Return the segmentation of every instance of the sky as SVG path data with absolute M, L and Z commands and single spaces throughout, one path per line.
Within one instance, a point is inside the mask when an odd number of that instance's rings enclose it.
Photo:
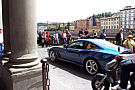
M 82 19 L 84 19 L 88 17 L 93 15 L 94 14 L 99 14 L 105 12 L 110 12 L 114 13 L 118 12 L 124 8 L 126 6 L 132 6 L 132 8 L 135 8 L 135 0 L 37 0 L 37 22 L 51 22 L 49 23 L 54 22 L 70 22 Z

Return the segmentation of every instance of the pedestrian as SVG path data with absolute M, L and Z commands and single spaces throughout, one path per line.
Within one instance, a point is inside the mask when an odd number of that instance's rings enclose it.
M 63 36 L 63 44 L 66 44 L 67 37 L 66 36 L 66 32 L 63 28 L 62 38 Z
M 47 33 L 43 32 L 41 45 L 42 45 L 42 49 L 46 43 L 46 34 Z
M 59 36 L 57 32 L 57 31 L 56 29 L 54 36 L 53 34 L 54 41 L 54 45 L 58 44 L 57 45 L 59 44 L 59 37 L 57 36 Z
M 59 39 L 59 44 L 62 45 L 63 43 L 63 39 L 61 30 L 58 35 Z
M 46 32 L 46 47 L 50 46 L 50 39 L 49 32 Z
M 92 38 L 96 39 L 97 37 L 97 31 L 96 33 L 94 29 L 92 33 Z
M 60 35 L 60 31 L 61 30 L 57 29 L 56 30 L 58 34 L 59 35 Z
M 105 41 L 106 36 L 105 29 L 103 29 L 103 31 L 100 36 L 100 39 L 104 39 Z
M 134 39 L 133 41 L 132 37 L 133 39 L 133 35 L 128 35 L 128 39 L 123 42 L 123 46 L 125 46 L 127 48 L 131 49 L 132 53 L 133 51 L 133 49 L 135 45 Z
M 89 38 L 89 33 L 86 27 L 84 33 L 84 38 Z
M 135 32 L 133 28 L 131 28 L 131 32 L 134 37 L 135 33 Z
M 39 35 L 39 45 L 43 45 L 41 44 L 42 40 L 42 37 L 43 33 L 40 31 L 38 35 Z
M 117 33 L 116 38 L 116 44 L 122 46 L 122 44 L 124 40 L 124 36 L 123 29 L 121 28 L 119 33 Z
M 80 32 L 79 30 L 79 35 L 78 36 L 82 39 L 86 38 L 85 37 L 85 35 L 83 30 L 82 28 Z
M 66 34 L 67 40 L 67 44 L 69 44 L 71 40 L 71 34 L 68 29 L 67 31 L 66 29 Z

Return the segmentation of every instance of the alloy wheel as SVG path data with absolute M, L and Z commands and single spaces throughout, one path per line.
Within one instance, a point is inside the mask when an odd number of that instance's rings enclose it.
M 54 51 L 50 51 L 50 52 L 49 56 L 51 61 L 56 61 L 56 53 Z
M 98 71 L 98 66 L 96 61 L 94 60 L 87 60 L 85 66 L 86 69 L 89 74 L 93 75 L 97 73 Z

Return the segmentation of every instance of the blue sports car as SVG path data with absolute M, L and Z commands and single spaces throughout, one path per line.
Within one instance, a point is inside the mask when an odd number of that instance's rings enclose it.
M 111 61 L 117 55 L 121 53 L 131 53 L 131 50 L 128 49 L 120 46 L 115 45 L 107 41 L 99 39 L 81 39 L 74 41 L 67 45 L 59 46 L 53 46 L 48 49 L 48 51 L 49 57 L 51 61 L 62 60 L 68 62 L 73 63 L 82 67 L 84 67 L 89 74 L 93 75 L 102 70 L 104 70 L 104 68 L 107 62 Z

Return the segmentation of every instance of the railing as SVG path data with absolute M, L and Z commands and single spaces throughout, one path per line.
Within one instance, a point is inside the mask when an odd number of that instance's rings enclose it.
M 106 39 L 106 40 L 114 44 L 116 44 L 116 42 L 115 38 L 117 34 L 117 32 L 112 33 L 106 32 L 106 36 L 107 34 Z M 78 37 L 78 31 L 74 31 L 70 33 L 72 34 L 71 41 L 73 41 L 81 38 Z M 51 41 L 50 39 L 50 45 L 53 45 L 53 40 L 54 42 L 53 35 L 54 32 L 50 32 L 51 38 L 50 36 Z M 124 33 L 124 36 L 126 39 L 129 33 Z M 98 38 L 99 37 L 101 33 L 100 32 L 96 33 L 98 34 Z M 89 35 L 92 36 L 92 33 L 90 31 Z
M 114 44 L 116 44 L 116 42 L 115 37 L 106 37 L 106 40 Z M 71 41 L 74 41 L 80 39 L 80 37 L 76 36 L 72 36 L 71 39 Z M 54 42 L 54 39 L 52 35 L 50 38 L 50 45 L 54 45 L 53 40 Z

